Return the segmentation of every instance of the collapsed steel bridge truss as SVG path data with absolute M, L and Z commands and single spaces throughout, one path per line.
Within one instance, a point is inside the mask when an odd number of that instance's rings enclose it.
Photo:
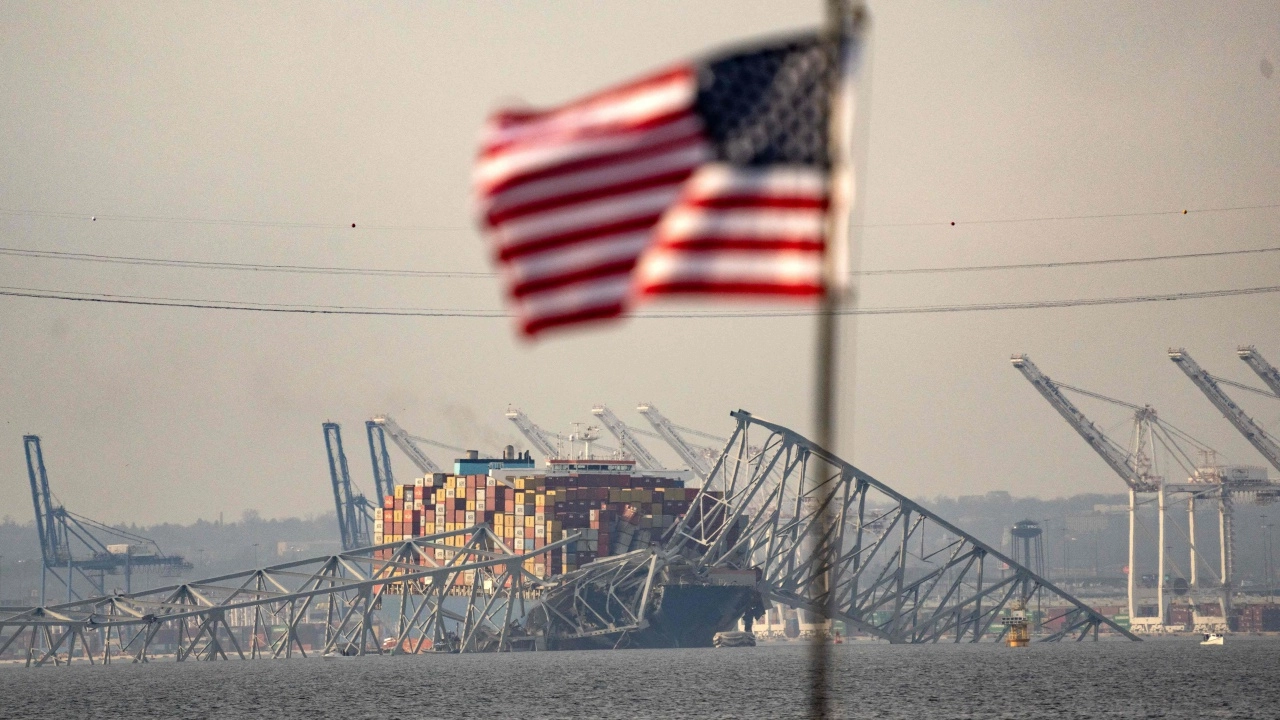
M 1035 573 L 793 431 L 739 411 L 732 414 L 738 425 L 692 508 L 665 539 L 664 551 L 682 555 L 696 567 L 758 569 L 762 573 L 761 594 L 774 603 L 825 615 L 893 643 L 999 640 L 1003 637 L 1002 613 L 1016 599 L 1029 608 L 1040 606 L 1067 608 L 1042 623 L 1055 627 L 1038 638 L 1048 642 L 1070 637 L 1082 640 L 1104 626 L 1134 641 L 1137 637 Z
M 0 657 L 15 646 L 25 650 L 26 666 L 86 659 L 91 664 L 122 661 L 145 662 L 171 654 L 176 661 L 292 657 L 295 652 L 307 656 L 302 630 L 310 630 L 312 653 L 357 655 L 414 653 L 429 650 L 463 652 L 508 649 L 532 642 L 513 621 L 524 617 L 526 599 L 536 592 L 537 579 L 522 563 L 557 550 L 576 536 L 553 543 L 535 552 L 520 554 L 505 545 L 486 525 L 464 529 L 145 591 L 92 598 L 77 602 L 37 608 L 0 608 Z

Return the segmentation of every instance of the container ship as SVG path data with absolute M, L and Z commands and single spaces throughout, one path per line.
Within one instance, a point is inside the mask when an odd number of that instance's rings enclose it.
M 689 511 L 699 489 L 685 487 L 684 473 L 638 471 L 632 459 L 552 459 L 540 470 L 528 453 L 518 454 L 509 447 L 502 458 L 481 458 L 474 451 L 455 461 L 453 474 L 436 473 L 393 488 L 373 526 L 376 545 L 486 525 L 516 553 L 535 552 L 568 536 L 579 535 L 579 540 L 524 563 L 527 571 L 544 582 L 541 604 L 552 606 L 569 600 L 558 595 L 573 591 L 571 580 L 603 560 L 616 564 L 639 563 L 657 551 L 664 535 Z M 603 628 L 597 633 L 568 632 L 553 621 L 553 614 L 532 612 L 525 620 L 529 634 L 544 639 L 538 645 L 552 650 L 618 647 L 710 647 L 715 633 L 735 628 L 740 617 L 762 611 L 754 572 L 723 571 L 695 574 L 687 564 L 666 562 L 650 586 L 651 597 L 640 625 L 622 633 Z M 448 545 L 463 546 L 469 537 L 462 533 L 445 539 Z M 464 572 L 455 581 L 464 592 L 474 578 Z M 444 560 L 444 550 L 436 550 L 437 559 Z M 389 558 L 391 550 L 378 551 Z

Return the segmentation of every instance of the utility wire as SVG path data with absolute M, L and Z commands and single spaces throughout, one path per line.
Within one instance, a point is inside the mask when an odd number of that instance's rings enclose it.
M 30 288 L 0 287 L 0 296 L 113 304 L 201 309 L 306 314 L 374 316 L 489 318 L 513 317 L 511 313 L 498 310 L 406 308 L 279 304 L 195 299 L 116 295 Z M 972 304 L 845 309 L 837 311 L 836 315 L 878 315 L 921 314 L 1113 305 L 1239 296 L 1280 292 L 1280 286 L 1261 287 L 1119 297 Z M 810 317 L 818 315 L 816 310 L 798 311 L 730 311 L 638 312 L 629 316 L 642 319 L 764 318 L 777 317 Z
M 1228 212 L 1273 209 L 1280 208 L 1280 203 L 1269 204 L 1174 210 L 1145 211 L 1124 213 L 1083 214 L 1052 216 L 1033 216 L 1018 218 L 1003 218 L 943 221 L 926 221 L 864 224 L 857 227 L 868 228 L 919 227 L 938 226 L 977 225 L 1063 221 L 1097 219 L 1111 219 Z
M 297 274 L 470 279 L 482 279 L 496 277 L 494 272 L 450 270 L 432 271 L 424 270 L 245 263 L 112 255 L 4 247 L 0 247 L 0 256 L 4 256 L 128 265 Z M 943 274 L 969 272 L 1064 268 L 1219 257 L 1280 252 L 1280 247 L 1090 260 L 918 268 L 902 268 L 858 271 L 851 274 L 858 276 L 879 276 L 925 274 Z
M 399 269 L 338 267 L 280 264 L 261 264 L 110 255 L 0 247 L 0 256 L 11 256 L 141 266 L 151 266 L 282 273 L 336 275 L 358 275 L 382 277 L 478 278 L 492 278 L 496 273 L 463 271 L 434 271 Z
M 1058 268 L 1119 264 L 1200 258 L 1278 252 L 1280 247 L 1265 248 L 1151 256 L 1073 261 L 943 267 L 870 270 L 859 271 L 851 274 L 866 276 L 920 274 L 930 274 L 987 271 Z
M 414 231 L 466 231 L 470 228 L 455 226 L 408 225 L 383 224 L 331 223 L 296 221 L 258 220 L 226 218 L 211 218 L 145 215 L 80 213 L 76 212 L 0 209 L 0 215 L 68 219 L 95 222 L 99 220 L 142 223 L 164 223 L 194 225 L 222 225 L 229 226 L 328 229 L 397 230 Z
M 265 227 L 331 229 L 341 228 L 375 230 L 438 231 L 466 232 L 471 229 L 461 226 L 402 225 L 390 224 L 376 225 L 267 220 L 254 220 L 230 218 L 213 218 L 126 214 L 99 214 L 83 212 L 7 209 L 0 208 L 0 215 L 36 217 L 91 221 L 103 220 L 107 221 Z M 1280 203 L 1268 204 L 1111 213 L 1082 214 L 1012 218 L 994 218 L 947 221 L 916 221 L 889 223 L 870 223 L 857 225 L 864 228 L 922 227 L 1068 221 L 1075 220 L 1148 217 L 1261 210 L 1280 208 Z

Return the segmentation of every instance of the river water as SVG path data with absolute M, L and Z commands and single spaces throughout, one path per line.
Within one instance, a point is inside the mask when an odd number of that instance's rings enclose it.
M 803 645 L 784 643 L 753 648 L 450 655 L 201 663 L 23 668 L 0 668 L 0 718 L 473 718 L 487 720 L 525 720 L 539 718 L 806 718 L 806 654 Z M 1280 718 L 1280 638 L 1229 636 L 1224 647 L 1202 647 L 1193 639 L 1170 639 L 1135 643 L 1110 641 L 1038 645 L 1016 650 L 993 644 L 901 646 L 857 642 L 834 647 L 834 707 L 839 718 L 882 718 Z

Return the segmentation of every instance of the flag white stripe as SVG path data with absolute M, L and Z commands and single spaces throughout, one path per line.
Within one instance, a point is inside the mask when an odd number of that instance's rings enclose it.
M 508 264 L 508 272 L 513 281 L 517 283 L 559 276 L 617 261 L 634 259 L 650 244 L 653 232 L 647 231 L 627 233 L 609 238 L 607 242 L 594 242 L 569 246 L 560 251 L 535 254 Z
M 500 213 L 526 204 L 550 199 L 678 170 L 691 170 L 707 159 L 711 151 L 704 141 L 678 147 L 660 154 L 628 162 L 623 162 L 549 178 L 524 184 L 492 196 L 484 209 L 490 213 Z
M 502 127 L 495 124 L 487 129 L 485 136 L 488 140 L 487 147 L 510 143 L 531 143 L 554 142 L 559 135 L 576 133 L 586 129 L 606 128 L 626 124 L 636 124 L 671 113 L 690 106 L 696 93 L 696 84 L 691 73 L 672 77 L 664 82 L 641 87 L 632 92 L 588 101 L 584 104 L 570 107 L 549 116 Z
M 766 253 L 685 253 L 666 251 L 656 251 L 645 256 L 644 261 L 637 271 L 637 283 L 643 287 L 683 281 L 706 282 L 733 282 L 788 285 L 795 284 L 817 284 L 821 282 L 822 268 L 822 252 L 816 251 L 777 251 Z
M 658 234 L 662 239 L 681 240 L 724 237 L 737 239 L 766 241 L 775 240 L 806 240 L 821 241 L 824 236 L 824 211 L 812 209 L 772 208 L 748 208 L 714 209 L 680 206 L 665 214 L 658 227 Z
M 634 288 L 639 295 L 668 293 L 664 286 L 725 286 L 724 292 L 767 293 L 771 291 L 812 293 L 822 286 L 825 210 L 810 208 L 769 207 L 769 203 L 782 199 L 825 200 L 825 180 L 819 171 L 808 168 L 773 167 L 764 169 L 732 167 L 716 164 L 701 167 L 688 182 L 680 202 L 663 215 L 655 234 L 655 243 L 643 253 L 635 272 Z M 681 249 L 677 243 L 700 239 L 727 239 L 759 242 L 809 240 L 819 245 L 811 250 L 763 248 L 752 249 L 749 244 L 723 248 Z M 736 207 L 710 207 L 697 204 L 731 197 L 742 204 Z M 678 287 L 668 292 L 682 292 Z
M 824 173 L 817 169 L 805 167 L 791 167 L 745 168 L 716 163 L 703 166 L 690 180 L 687 190 L 688 196 L 692 199 L 738 195 L 763 195 L 791 197 L 825 198 L 827 193 L 827 179 Z
M 659 213 L 676 201 L 680 193 L 680 184 L 676 183 L 610 197 L 587 204 L 570 206 L 504 223 L 496 229 L 503 249 L 515 249 L 523 245 L 569 233 L 577 232 Z
M 603 307 L 621 302 L 629 293 L 632 277 L 624 275 L 604 278 L 592 282 L 565 287 L 555 292 L 541 293 L 520 298 L 518 303 L 526 320 L 536 320 L 540 318 L 564 315 L 584 310 Z
M 553 143 L 524 146 L 481 159 L 477 164 L 475 175 L 476 184 L 484 191 L 531 173 L 549 170 L 562 165 L 610 155 L 636 151 L 693 134 L 702 129 L 701 121 L 691 114 L 687 117 L 652 129 L 639 130 L 627 129 L 607 134 L 585 137 L 559 139 Z

